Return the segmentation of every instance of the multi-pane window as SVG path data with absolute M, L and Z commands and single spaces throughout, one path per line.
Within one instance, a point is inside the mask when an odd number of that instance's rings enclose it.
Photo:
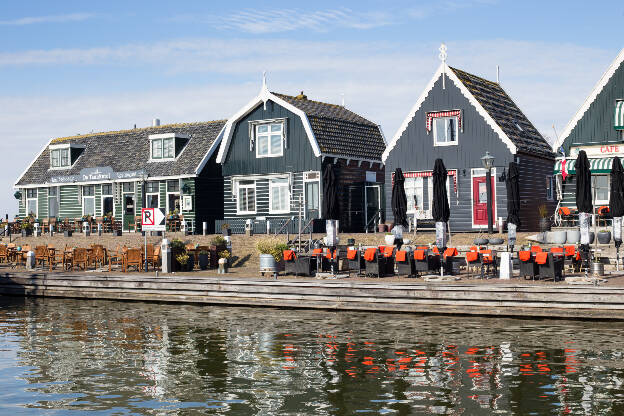
M 554 198 L 554 190 L 555 180 L 554 176 L 550 175 L 546 175 L 546 199 L 549 200 L 553 200 Z
M 287 178 L 277 178 L 275 179 L 271 179 L 269 184 L 270 198 L 269 213 L 282 213 L 290 211 L 290 205 L 289 184 Z
M 57 196 L 57 187 L 52 187 L 48 188 L 48 196 L 50 197 Z
M 159 181 L 151 181 L 146 183 L 146 208 L 159 208 Z
M 51 167 L 55 168 L 64 167 L 70 167 L 70 148 L 63 148 L 61 149 L 52 149 L 50 153 L 51 161 Z
M 37 215 L 37 189 L 27 189 L 26 192 L 26 214 L 29 215 L 31 214 L 36 217 Z
M 266 124 L 261 124 L 256 126 L 256 138 L 257 142 L 256 149 L 256 157 L 277 157 L 283 155 L 283 145 L 284 123 L 268 123 Z
M 93 185 L 82 186 L 83 202 L 83 215 L 91 215 L 91 216 L 95 215 L 95 186 Z
M 239 214 L 250 214 L 255 213 L 256 209 L 255 202 L 255 181 L 239 181 L 238 184 L 238 203 L 237 205 Z
M 102 195 L 112 195 L 112 184 L 102 184 Z
M 177 180 L 168 180 L 167 183 L 167 192 L 179 192 L 180 188 L 179 187 L 179 181 Z
M 159 191 L 159 182 L 157 181 L 148 181 L 146 185 L 146 193 L 158 193 Z
M 424 210 L 423 193 L 423 179 L 425 178 L 419 177 L 414 178 L 405 178 L 405 189 L 407 200 L 407 212 L 412 214 L 417 210 Z
M 609 203 L 609 175 L 592 175 L 593 181 L 594 181 L 593 185 L 595 196 L 596 203 Z
M 94 196 L 95 194 L 95 186 L 93 185 L 89 185 L 87 186 L 83 186 L 83 196 Z
M 152 159 L 175 159 L 175 138 L 160 138 L 158 139 L 152 139 L 151 144 L 151 154 Z
M 123 192 L 125 193 L 129 193 L 134 192 L 134 183 L 132 182 L 124 182 L 122 186 Z
M 37 198 L 37 189 L 28 189 L 26 190 L 27 198 Z
M 433 119 L 433 125 L 434 145 L 438 146 L 451 145 L 457 144 L 457 117 L 439 117 Z

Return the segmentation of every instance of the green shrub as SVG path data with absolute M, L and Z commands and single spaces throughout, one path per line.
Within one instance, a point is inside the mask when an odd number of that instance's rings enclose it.
M 283 251 L 288 249 L 288 245 L 274 238 L 266 238 L 259 241 L 256 246 L 257 250 L 262 254 L 271 254 L 278 263 L 283 259 Z
M 227 245 L 227 241 L 226 240 L 223 236 L 217 235 L 210 240 L 210 245 L 213 245 L 218 247 L 222 247 Z

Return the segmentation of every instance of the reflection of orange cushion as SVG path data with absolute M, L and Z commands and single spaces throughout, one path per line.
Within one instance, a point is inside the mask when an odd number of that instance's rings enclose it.
M 323 250 L 324 249 L 319 248 L 315 248 L 314 250 L 313 248 L 313 254 L 322 254 Z
M 416 250 L 414 253 L 414 258 L 417 260 L 424 260 L 425 258 L 425 251 L 423 250 Z
M 474 262 L 478 260 L 479 255 L 480 254 L 475 251 L 471 251 L 466 253 L 466 261 L 469 262 Z
M 394 251 L 394 247 L 392 246 L 384 246 L 383 249 L 383 253 L 384 257 L 392 257 Z
M 458 252 L 456 248 L 448 247 L 444 252 L 444 256 L 445 258 L 451 256 L 457 256 L 458 254 Z
M 519 254 L 519 259 L 524 262 L 526 262 L 530 260 L 531 258 L 531 252 L 529 251 L 520 251 Z
M 292 250 L 284 250 L 283 253 L 283 257 L 285 261 L 291 261 L 295 259 L 296 257 L 295 252 Z
M 564 248 L 562 247 L 552 247 L 550 250 L 551 253 L 564 253 Z
M 406 261 L 406 257 L 407 253 L 404 251 L 397 251 L 396 256 L 396 261 L 400 262 L 404 262 Z
M 535 260 L 537 264 L 542 264 L 540 265 L 546 264 L 547 260 L 548 254 L 547 252 L 540 252 L 536 254 L 536 260 Z
M 348 249 L 347 254 L 347 258 L 350 260 L 355 260 L 357 252 L 357 250 L 355 249 Z
M 565 249 L 565 255 L 568 256 L 572 256 L 575 254 L 576 248 L 576 247 L 572 245 L 569 245 L 564 247 Z
M 538 252 L 542 252 L 542 248 L 538 246 L 532 246 L 531 248 L 531 252 L 535 253 Z
M 364 255 L 364 259 L 367 261 L 373 261 L 375 257 L 375 254 L 377 249 L 375 248 L 367 248 Z

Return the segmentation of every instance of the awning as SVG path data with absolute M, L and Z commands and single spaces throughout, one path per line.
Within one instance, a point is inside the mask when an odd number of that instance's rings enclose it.
M 619 100 L 617 101 L 616 101 L 614 117 L 614 128 L 617 130 L 624 130 L 624 100 Z
M 590 163 L 590 171 L 593 173 L 609 173 L 611 170 L 613 158 L 593 158 L 589 159 Z M 566 170 L 568 174 L 576 174 L 575 165 L 576 159 L 567 159 L 566 166 Z M 562 160 L 557 160 L 555 164 L 554 171 L 555 174 L 561 173 Z

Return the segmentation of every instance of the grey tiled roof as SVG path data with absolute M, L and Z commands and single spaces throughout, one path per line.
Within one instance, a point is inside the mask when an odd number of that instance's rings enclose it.
M 349 157 L 381 161 L 381 157 L 386 145 L 378 125 L 351 111 L 342 106 L 310 100 L 301 96 L 295 97 L 277 93 L 273 94 L 306 113 L 315 137 L 323 154 L 345 156 Z
M 52 140 L 51 144 L 68 143 L 76 143 L 86 147 L 70 169 L 56 170 L 50 170 L 50 161 L 49 150 L 47 146 L 20 179 L 17 185 L 38 184 L 48 183 L 53 176 L 78 175 L 83 168 L 105 167 L 109 166 L 116 172 L 134 171 L 144 169 L 148 176 L 155 177 L 186 175 L 193 175 L 206 154 L 217 138 L 226 121 L 215 121 L 165 125 L 157 127 L 151 127 L 119 131 L 96 133 L 60 138 Z M 175 161 L 159 162 L 150 162 L 149 135 L 175 133 L 188 135 L 190 139 Z
M 554 157 L 551 147 L 548 143 L 498 83 L 490 81 L 455 68 L 450 68 L 475 98 L 489 114 L 514 144 L 519 151 L 527 153 L 550 157 Z

